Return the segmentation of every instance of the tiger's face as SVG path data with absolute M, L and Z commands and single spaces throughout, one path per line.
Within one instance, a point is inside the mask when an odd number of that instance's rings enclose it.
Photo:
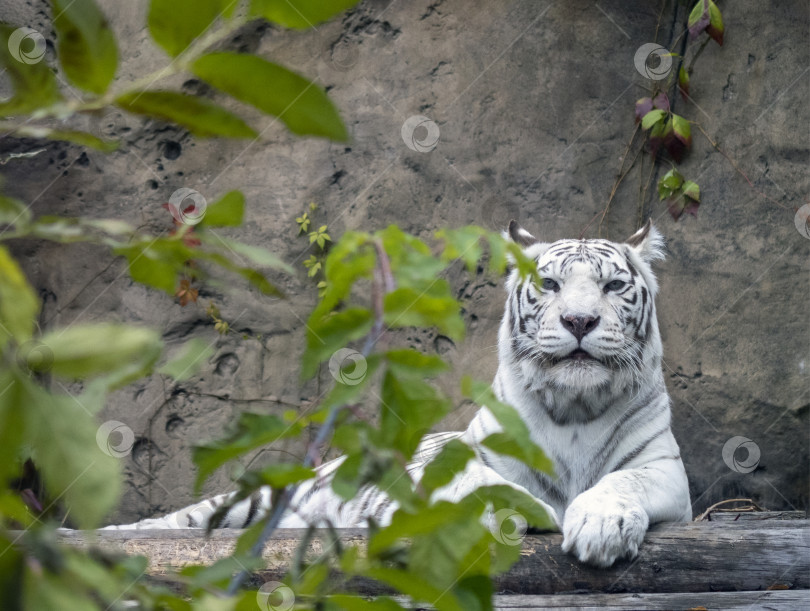
M 514 273 L 507 286 L 510 296 L 507 311 L 511 322 L 510 339 L 513 354 L 524 366 L 537 388 L 544 387 L 556 390 L 583 391 L 598 388 L 621 389 L 642 378 L 641 372 L 651 353 L 660 354 L 660 341 L 655 317 L 654 302 L 657 286 L 649 264 L 652 259 L 661 258 L 662 240 L 650 223 L 623 244 L 602 240 L 562 240 L 549 244 L 539 242 L 515 224 L 510 226 L 510 237 L 523 246 L 527 255 L 535 259 L 542 283 L 538 286 L 529 279 L 522 281 Z

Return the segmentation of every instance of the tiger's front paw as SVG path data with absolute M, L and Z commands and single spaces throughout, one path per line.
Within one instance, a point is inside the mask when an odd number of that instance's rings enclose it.
M 607 567 L 613 564 L 616 559 L 624 557 L 635 557 L 649 525 L 649 520 L 646 512 L 640 505 L 607 494 L 589 490 L 576 497 L 565 512 L 562 531 L 564 536 L 562 548 L 567 552 L 571 552 L 582 562 L 601 567 Z

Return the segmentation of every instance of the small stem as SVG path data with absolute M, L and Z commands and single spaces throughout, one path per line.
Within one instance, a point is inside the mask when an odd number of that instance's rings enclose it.
M 618 175 L 611 190 L 608 201 L 602 214 L 599 225 L 598 234 L 601 238 L 603 224 L 611 204 L 621 183 L 633 167 L 643 146 L 637 152 L 627 170 L 623 172 L 624 166 L 629 152 L 634 141 L 635 137 L 639 130 L 639 124 L 636 124 L 633 134 L 628 142 L 622 157 L 622 163 L 620 167 Z
M 372 288 L 372 300 L 375 320 L 373 326 L 366 339 L 362 354 L 366 359 L 384 331 L 383 312 L 384 296 L 394 288 L 394 279 L 391 271 L 390 262 L 381 242 L 374 239 L 374 245 L 378 256 Z M 257 540 L 251 548 L 249 554 L 253 557 L 260 556 L 268 539 L 278 527 L 298 488 L 297 483 L 284 488 L 277 502 L 272 508 L 270 516 Z M 333 431 L 339 412 L 350 407 L 341 403 L 332 407 L 313 441 L 310 445 L 303 463 L 305 467 L 310 467 L 316 462 L 317 450 Z M 229 596 L 233 596 L 248 576 L 248 570 L 242 570 L 233 577 L 226 591 Z
M 697 51 L 693 56 L 686 70 L 687 74 L 691 75 L 693 71 L 694 65 L 697 59 L 701 54 L 705 48 L 712 39 L 707 36 L 703 41 Z

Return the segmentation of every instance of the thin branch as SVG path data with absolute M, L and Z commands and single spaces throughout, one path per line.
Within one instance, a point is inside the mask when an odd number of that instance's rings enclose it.
M 693 71 L 694 65 L 697 59 L 701 54 L 707 45 L 712 39 L 710 37 L 706 36 L 697 51 L 693 56 L 686 70 L 687 74 L 691 75 Z
M 375 239 L 374 244 L 377 254 L 377 261 L 372 288 L 372 301 L 374 313 L 374 323 L 367 337 L 361 354 L 365 359 L 369 356 L 374 346 L 384 333 L 383 308 L 385 295 L 394 289 L 394 281 L 388 257 L 380 241 Z M 294 496 L 298 489 L 298 484 L 293 484 L 283 489 L 259 537 L 249 551 L 250 557 L 259 557 L 272 533 L 277 529 Z M 350 406 L 340 404 L 332 407 L 318 433 L 310 445 L 303 463 L 304 467 L 311 467 L 317 460 L 317 449 L 322 446 L 333 431 L 338 415 Z M 249 575 L 249 571 L 243 569 L 233 577 L 226 591 L 229 596 L 234 596 Z
M 624 179 L 632 169 L 636 162 L 640 153 L 643 149 L 643 143 L 636 153 L 629 167 L 624 171 L 624 166 L 632 145 L 639 130 L 640 125 L 636 124 L 634 131 L 628 143 L 622 156 L 622 164 L 616 179 L 611 190 L 608 200 L 603 212 L 599 223 L 598 234 L 601 238 L 602 232 L 602 227 L 609 210 L 611 204 L 615 196 L 620 185 Z

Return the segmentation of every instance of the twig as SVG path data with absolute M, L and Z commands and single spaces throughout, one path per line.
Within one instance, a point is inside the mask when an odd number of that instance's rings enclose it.
M 691 76 L 696 61 L 707 45 L 707 44 L 713 39 L 707 36 L 703 41 L 697 51 L 693 56 L 686 70 L 687 74 Z
M 598 234 L 601 238 L 602 232 L 602 227 L 609 210 L 611 204 L 621 183 L 633 167 L 640 153 L 643 148 L 643 144 L 638 150 L 627 170 L 623 172 L 625 162 L 640 126 L 636 124 L 634 131 L 628 143 L 622 156 L 622 163 L 620 167 L 618 175 L 611 190 L 608 201 L 602 214 L 599 225 Z
M 372 300 L 374 312 L 374 324 L 368 335 L 361 354 L 364 358 L 368 357 L 377 341 L 381 338 L 384 331 L 383 308 L 385 294 L 394 289 L 394 281 L 388 257 L 380 241 L 375 239 L 374 244 L 377 254 L 377 265 L 375 269 L 372 290 Z M 298 483 L 283 488 L 259 537 L 249 551 L 249 557 L 259 557 L 268 539 L 278 527 L 294 496 L 298 489 Z M 332 407 L 318 433 L 310 445 L 303 463 L 304 467 L 310 467 L 316 462 L 317 450 L 326 440 L 333 430 L 339 413 L 349 406 L 340 404 Z M 232 578 L 226 591 L 229 596 L 234 596 L 249 574 L 249 570 L 243 569 Z
M 693 520 L 696 522 L 705 520 L 713 511 L 736 512 L 752 512 L 767 511 L 767 510 L 759 506 L 750 498 L 739 498 L 735 499 L 727 499 L 714 504 L 707 509 Z M 740 502 L 749 504 L 743 507 L 721 508 L 722 505 L 732 503 L 740 503 Z

